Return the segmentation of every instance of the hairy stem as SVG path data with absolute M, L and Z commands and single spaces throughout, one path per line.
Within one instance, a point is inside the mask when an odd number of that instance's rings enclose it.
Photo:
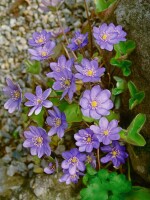
M 69 44 L 67 37 L 64 31 L 64 29 L 61 23 L 59 16 L 58 9 L 56 9 L 56 14 L 58 22 L 59 25 L 63 34 L 67 44 Z M 72 51 L 71 51 L 75 59 L 77 59 L 77 58 L 74 52 Z
M 89 35 L 90 41 L 90 45 L 91 49 L 90 47 L 90 53 L 92 57 L 92 51 L 93 53 L 92 48 L 93 50 L 92 46 L 93 48 L 92 41 L 92 28 L 90 20 L 90 15 L 89 17 L 88 9 L 87 5 L 86 0 L 84 0 L 85 8 L 87 16 L 89 27 L 90 34 Z

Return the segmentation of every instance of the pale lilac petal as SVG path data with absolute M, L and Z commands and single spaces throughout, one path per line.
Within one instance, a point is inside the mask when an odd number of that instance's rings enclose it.
M 53 106 L 53 103 L 48 100 L 44 100 L 42 104 L 44 107 L 49 108 Z

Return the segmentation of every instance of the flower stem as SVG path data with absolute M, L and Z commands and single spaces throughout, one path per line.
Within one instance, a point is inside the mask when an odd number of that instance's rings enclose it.
M 93 47 L 92 42 L 92 29 L 91 31 L 92 28 L 90 20 L 90 15 L 89 17 L 88 9 L 87 5 L 86 0 L 84 0 L 85 8 L 87 16 L 89 27 L 90 35 L 89 33 L 90 41 L 90 48 L 91 46 L 90 51 L 91 49 L 90 53 L 92 57 L 92 51 L 93 53 L 92 49 L 92 45 Z
M 64 31 L 64 29 L 61 23 L 59 16 L 58 9 L 56 9 L 56 14 L 58 22 L 59 25 L 62 32 L 67 43 L 68 45 L 69 43 L 67 37 Z M 75 59 L 77 59 L 77 58 L 74 52 L 72 51 L 71 51 Z
M 100 152 L 98 147 L 97 152 L 97 160 L 98 166 L 98 170 L 100 170 Z
M 130 170 L 130 165 L 129 158 L 127 159 L 128 167 L 128 180 L 131 181 Z

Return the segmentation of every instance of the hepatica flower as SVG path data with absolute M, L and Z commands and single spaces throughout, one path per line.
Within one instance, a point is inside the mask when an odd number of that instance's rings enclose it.
M 74 148 L 69 151 L 65 151 L 67 152 L 62 153 L 62 155 L 65 160 L 62 162 L 61 167 L 64 169 L 68 169 L 70 174 L 73 175 L 78 171 L 84 171 L 85 169 L 84 161 L 86 160 L 86 155 L 82 153 L 81 154 L 77 148 Z
M 102 147 L 101 148 L 102 151 L 107 153 L 107 155 L 106 156 L 101 158 L 101 162 L 104 163 L 108 163 L 106 162 L 112 161 L 112 162 L 114 166 L 114 167 L 118 168 L 120 165 L 125 163 L 125 159 L 129 156 L 128 155 L 125 151 L 125 147 L 120 145 L 119 142 L 115 141 L 113 141 L 111 145 L 106 146 Z
M 75 65 L 76 70 L 80 73 L 75 74 L 75 78 L 81 79 L 84 82 L 96 82 L 100 81 L 100 77 L 104 74 L 105 70 L 105 68 L 99 68 L 98 63 L 96 60 L 89 61 L 89 60 L 84 58 L 83 60 L 82 58 L 81 66 L 79 65 Z
M 111 94 L 109 90 L 105 89 L 106 90 L 102 90 L 99 85 L 95 85 L 91 90 L 85 90 L 81 99 L 80 98 L 80 102 L 81 110 L 84 116 L 90 117 L 96 119 L 100 119 L 102 115 L 103 116 L 109 115 L 109 110 L 112 109 L 113 105 L 113 103 L 110 99 Z
M 52 72 L 50 72 L 46 75 L 49 77 L 53 78 L 54 74 L 54 72 L 59 72 L 63 71 L 65 69 L 69 70 L 70 71 L 71 71 L 74 61 L 74 59 L 72 58 L 68 60 L 66 58 L 63 54 L 62 57 L 61 55 L 58 59 L 58 60 L 57 64 L 56 62 L 51 62 L 50 64 L 50 68 L 54 71 Z
M 89 153 L 86 155 L 86 159 L 85 163 L 88 164 L 92 164 L 90 165 L 94 168 L 96 168 L 96 158 L 93 153 Z
M 90 128 L 96 135 L 99 141 L 100 142 L 101 142 L 105 145 L 111 144 L 110 143 L 114 140 L 119 140 L 120 138 L 119 131 L 120 133 L 121 129 L 122 128 L 118 127 L 118 122 L 117 120 L 113 120 L 109 122 L 105 117 L 102 117 L 99 121 L 99 126 L 93 125 L 90 126 Z
M 3 87 L 4 94 L 6 94 L 9 98 L 5 104 L 4 103 L 4 108 L 9 110 L 8 111 L 9 113 L 13 113 L 17 108 L 19 110 L 20 109 L 20 105 L 22 100 L 22 94 L 21 89 L 19 85 L 19 84 L 16 83 L 16 84 L 12 82 L 12 80 L 8 78 L 6 78 L 6 81 L 7 85 L 4 89 Z
M 55 161 L 56 162 L 51 162 L 47 165 L 49 166 L 44 168 L 44 172 L 48 174 L 53 174 L 58 168 L 58 162 L 56 158 Z
M 76 172 L 76 173 L 72 175 L 73 174 L 70 174 L 68 170 L 63 170 L 64 174 L 59 180 L 61 182 L 66 182 L 66 184 L 70 184 L 71 182 L 76 183 L 77 183 L 79 179 L 79 175 L 84 175 L 84 174 L 80 172 Z
M 25 96 L 29 101 L 28 101 L 24 104 L 29 107 L 34 107 L 32 108 L 31 109 L 28 115 L 29 116 L 31 116 L 35 111 L 35 115 L 38 115 L 41 111 L 43 106 L 44 107 L 49 108 L 53 106 L 52 102 L 51 102 L 48 100 L 46 100 L 50 94 L 51 93 L 51 89 L 50 88 L 46 90 L 43 92 L 42 93 L 42 88 L 39 86 L 37 86 L 36 89 L 36 95 L 35 95 L 31 93 L 25 93 L 24 97 Z
M 84 151 L 89 153 L 93 151 L 93 148 L 97 149 L 99 148 L 99 144 L 100 144 L 96 136 L 93 132 L 93 131 L 88 128 L 84 129 L 79 130 L 79 132 L 74 135 L 75 140 L 77 141 L 76 144 L 78 147 L 79 145 L 79 150 L 80 152 L 84 152 Z
M 48 133 L 49 136 L 51 136 L 55 134 L 56 132 L 58 136 L 60 138 L 62 138 L 64 136 L 64 132 L 65 130 L 68 126 L 67 122 L 66 121 L 66 117 L 64 113 L 59 111 L 59 109 L 58 108 L 54 106 L 53 109 L 55 110 L 48 110 L 49 115 L 46 120 L 47 124 L 52 127 Z
M 42 32 L 34 32 L 32 36 L 32 39 L 28 39 L 30 40 L 28 41 L 29 45 L 34 46 L 32 47 L 36 47 L 41 46 L 50 41 L 51 35 L 51 33 L 44 30 L 40 31 Z
M 121 26 L 116 26 L 112 23 L 108 25 L 105 23 L 102 24 L 102 25 L 97 28 L 98 27 L 94 27 L 93 30 L 93 35 L 96 40 L 96 42 L 100 47 L 101 49 L 105 49 L 109 51 L 112 51 L 113 49 L 113 45 L 119 43 L 121 41 L 125 41 L 126 39 L 125 40 L 126 33 L 123 31 Z
M 53 54 L 53 50 L 55 46 L 55 42 L 51 41 L 48 42 L 42 46 L 38 47 L 34 49 L 30 49 L 28 50 L 31 55 L 31 59 L 33 60 L 37 60 L 39 61 L 47 59 Z
M 71 71 L 70 71 L 66 69 L 58 73 L 54 73 L 53 77 L 54 77 L 56 81 L 53 85 L 53 89 L 56 90 L 63 90 L 63 93 L 61 99 L 63 99 L 65 95 L 66 96 L 68 94 L 70 100 L 72 100 L 73 95 L 76 90 L 75 82 L 75 78 Z
M 30 151 L 31 155 L 37 155 L 40 159 L 45 153 L 48 156 L 50 156 L 51 152 L 50 146 L 49 145 L 49 141 L 50 143 L 48 136 L 46 132 L 43 128 L 39 127 L 31 126 L 29 127 L 29 131 L 25 131 L 24 134 L 24 135 L 26 139 L 23 144 L 24 147 L 26 148 L 30 148 Z
M 71 39 L 71 42 L 67 47 L 73 51 L 77 50 L 78 49 L 82 48 L 88 44 L 88 33 L 84 34 L 83 33 L 82 35 L 80 31 L 76 31 L 74 36 L 75 37 Z

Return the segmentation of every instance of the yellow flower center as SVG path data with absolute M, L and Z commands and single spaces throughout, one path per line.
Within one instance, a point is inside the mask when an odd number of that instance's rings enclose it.
M 92 107 L 97 107 L 97 102 L 96 101 L 92 101 L 91 103 Z
M 108 135 L 109 133 L 108 129 L 107 131 L 106 129 L 103 133 L 104 135 Z
M 62 125 L 61 124 L 61 119 L 59 118 L 57 118 L 55 124 L 58 126 Z
M 82 42 L 80 38 L 79 38 L 75 40 L 75 43 L 78 45 L 80 45 Z
M 106 40 L 107 39 L 107 35 L 105 33 L 102 37 L 103 40 Z
M 78 161 L 76 157 L 73 157 L 71 160 L 72 163 L 77 163 L 77 161 Z
M 66 79 L 68 80 L 64 80 L 66 81 L 64 82 L 65 86 L 70 86 L 70 80 Z
M 92 76 L 93 74 L 93 70 L 88 70 L 86 74 L 89 76 Z
M 41 145 L 43 142 L 43 138 L 42 137 L 38 137 L 37 136 L 36 141 L 38 144 L 39 145 Z
M 86 140 L 89 144 L 90 143 L 92 139 L 91 139 L 90 135 L 89 138 L 88 136 Z
M 87 162 L 90 163 L 92 162 L 92 157 L 88 155 L 87 158 Z
M 16 99 L 16 100 L 20 98 L 20 92 L 17 90 L 16 89 L 13 93 L 13 98 Z
M 44 42 L 43 38 L 39 37 L 41 38 L 38 38 L 37 43 L 43 43 Z
M 37 103 L 39 104 L 43 101 L 41 99 L 37 99 Z
M 112 150 L 112 154 L 115 158 L 116 157 L 118 153 L 116 153 L 118 152 L 114 150 L 113 152 Z
M 47 52 L 46 51 L 42 51 L 41 54 L 43 57 L 47 56 Z

